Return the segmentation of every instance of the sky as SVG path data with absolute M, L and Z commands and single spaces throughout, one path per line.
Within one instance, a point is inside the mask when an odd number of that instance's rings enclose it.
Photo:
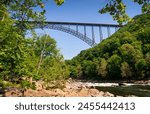
M 115 21 L 113 21 L 112 17 L 108 14 L 99 14 L 98 11 L 100 9 L 103 7 L 104 7 L 108 0 L 65 0 L 65 3 L 61 6 L 57 6 L 54 2 L 54 0 L 49 0 L 49 2 L 46 2 L 45 6 L 46 10 L 46 20 L 49 21 L 71 22 L 75 22 L 94 23 L 98 23 L 113 24 L 117 24 L 117 22 Z M 90 48 L 90 46 L 78 38 L 66 33 L 60 31 L 48 29 L 43 29 L 45 30 L 38 30 L 38 34 L 48 34 L 53 38 L 55 39 L 57 43 L 57 47 L 60 51 L 60 52 L 64 57 L 64 59 L 70 59 L 80 53 L 80 51 Z M 135 3 L 131 2 L 133 0 L 124 0 L 127 6 L 127 12 L 130 17 L 134 17 L 136 15 L 141 14 L 141 7 Z M 98 40 L 97 36 L 96 36 L 97 42 Z M 104 36 L 106 37 L 106 33 Z

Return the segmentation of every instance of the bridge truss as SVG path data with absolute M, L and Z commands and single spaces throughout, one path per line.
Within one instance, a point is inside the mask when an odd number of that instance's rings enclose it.
M 39 22 L 31 21 L 28 23 L 34 23 L 34 28 L 51 29 L 57 30 L 60 31 L 65 32 L 74 36 L 80 39 L 85 42 L 89 45 L 92 46 L 96 45 L 95 38 L 95 33 L 94 29 L 97 28 L 98 28 L 99 32 L 99 37 L 100 41 L 102 41 L 104 36 L 102 35 L 104 34 L 102 29 L 105 28 L 107 29 L 107 36 L 110 37 L 111 35 L 111 29 L 115 29 L 115 33 L 121 26 L 122 28 L 122 26 L 115 24 L 103 24 L 89 23 L 85 23 L 69 22 L 44 22 L 44 24 L 43 24 Z M 87 27 L 91 29 L 91 37 L 87 35 L 87 31 L 88 33 L 87 28 Z M 84 31 L 79 31 L 82 30 L 78 28 L 82 28 L 83 30 Z

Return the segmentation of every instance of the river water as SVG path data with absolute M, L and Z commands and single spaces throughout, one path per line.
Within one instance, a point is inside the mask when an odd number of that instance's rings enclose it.
M 146 84 L 142 84 L 128 83 L 122 83 L 121 87 L 118 83 L 101 83 L 89 82 L 83 81 L 85 82 L 78 80 L 80 81 L 75 81 L 73 85 L 73 83 L 70 84 L 74 87 L 80 86 L 85 87 L 83 86 L 88 87 L 92 87 L 93 89 L 93 87 L 99 90 L 100 91 L 109 92 L 115 95 L 116 96 L 125 96 L 123 97 L 130 96 L 146 97 L 150 97 L 150 83 Z
M 134 95 L 134 96 L 143 97 L 150 97 L 150 85 L 131 85 L 129 86 L 120 86 L 108 87 L 96 86 L 97 89 L 101 91 L 105 91 L 106 92 L 107 91 L 115 95 L 116 96 L 126 96 L 124 97 Z

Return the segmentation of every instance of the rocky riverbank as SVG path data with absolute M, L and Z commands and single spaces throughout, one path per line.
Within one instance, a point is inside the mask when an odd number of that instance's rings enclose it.
M 108 92 L 106 92 L 100 91 L 94 88 L 91 88 L 87 86 L 81 82 L 67 81 L 65 85 L 65 88 L 61 89 L 57 88 L 55 89 L 51 89 L 47 90 L 43 87 L 42 82 L 37 82 L 36 85 L 36 90 L 28 89 L 24 90 L 22 89 L 12 88 L 6 89 L 3 96 L 8 97 L 114 97 L 114 95 Z
M 4 94 L 0 96 L 11 97 L 117 97 L 117 96 L 109 92 L 105 92 L 97 89 L 94 87 L 101 86 L 106 87 L 125 86 L 129 86 L 135 84 L 150 84 L 150 80 L 145 82 L 143 81 L 141 81 L 133 83 L 98 83 L 84 82 L 72 80 L 68 80 L 66 83 L 64 88 L 62 89 L 57 88 L 53 89 L 47 89 L 43 86 L 43 82 L 36 82 L 36 90 L 28 89 L 27 89 L 9 88 L 3 91 L 0 92 Z M 130 96 L 134 97 L 131 95 L 130 95 Z

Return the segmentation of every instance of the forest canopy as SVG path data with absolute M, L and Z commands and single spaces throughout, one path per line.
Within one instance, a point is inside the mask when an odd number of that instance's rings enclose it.
M 120 29 L 114 34 L 110 37 L 104 40 L 100 43 L 94 47 L 83 51 L 78 55 L 71 60 L 70 61 L 66 61 L 70 67 L 70 75 L 73 77 L 77 78 L 94 79 L 112 79 L 116 80 L 125 79 L 141 79 L 148 78 L 150 75 L 150 22 L 150 14 L 149 13 L 140 15 L 134 17 L 132 22 L 130 22 L 126 25 Z

